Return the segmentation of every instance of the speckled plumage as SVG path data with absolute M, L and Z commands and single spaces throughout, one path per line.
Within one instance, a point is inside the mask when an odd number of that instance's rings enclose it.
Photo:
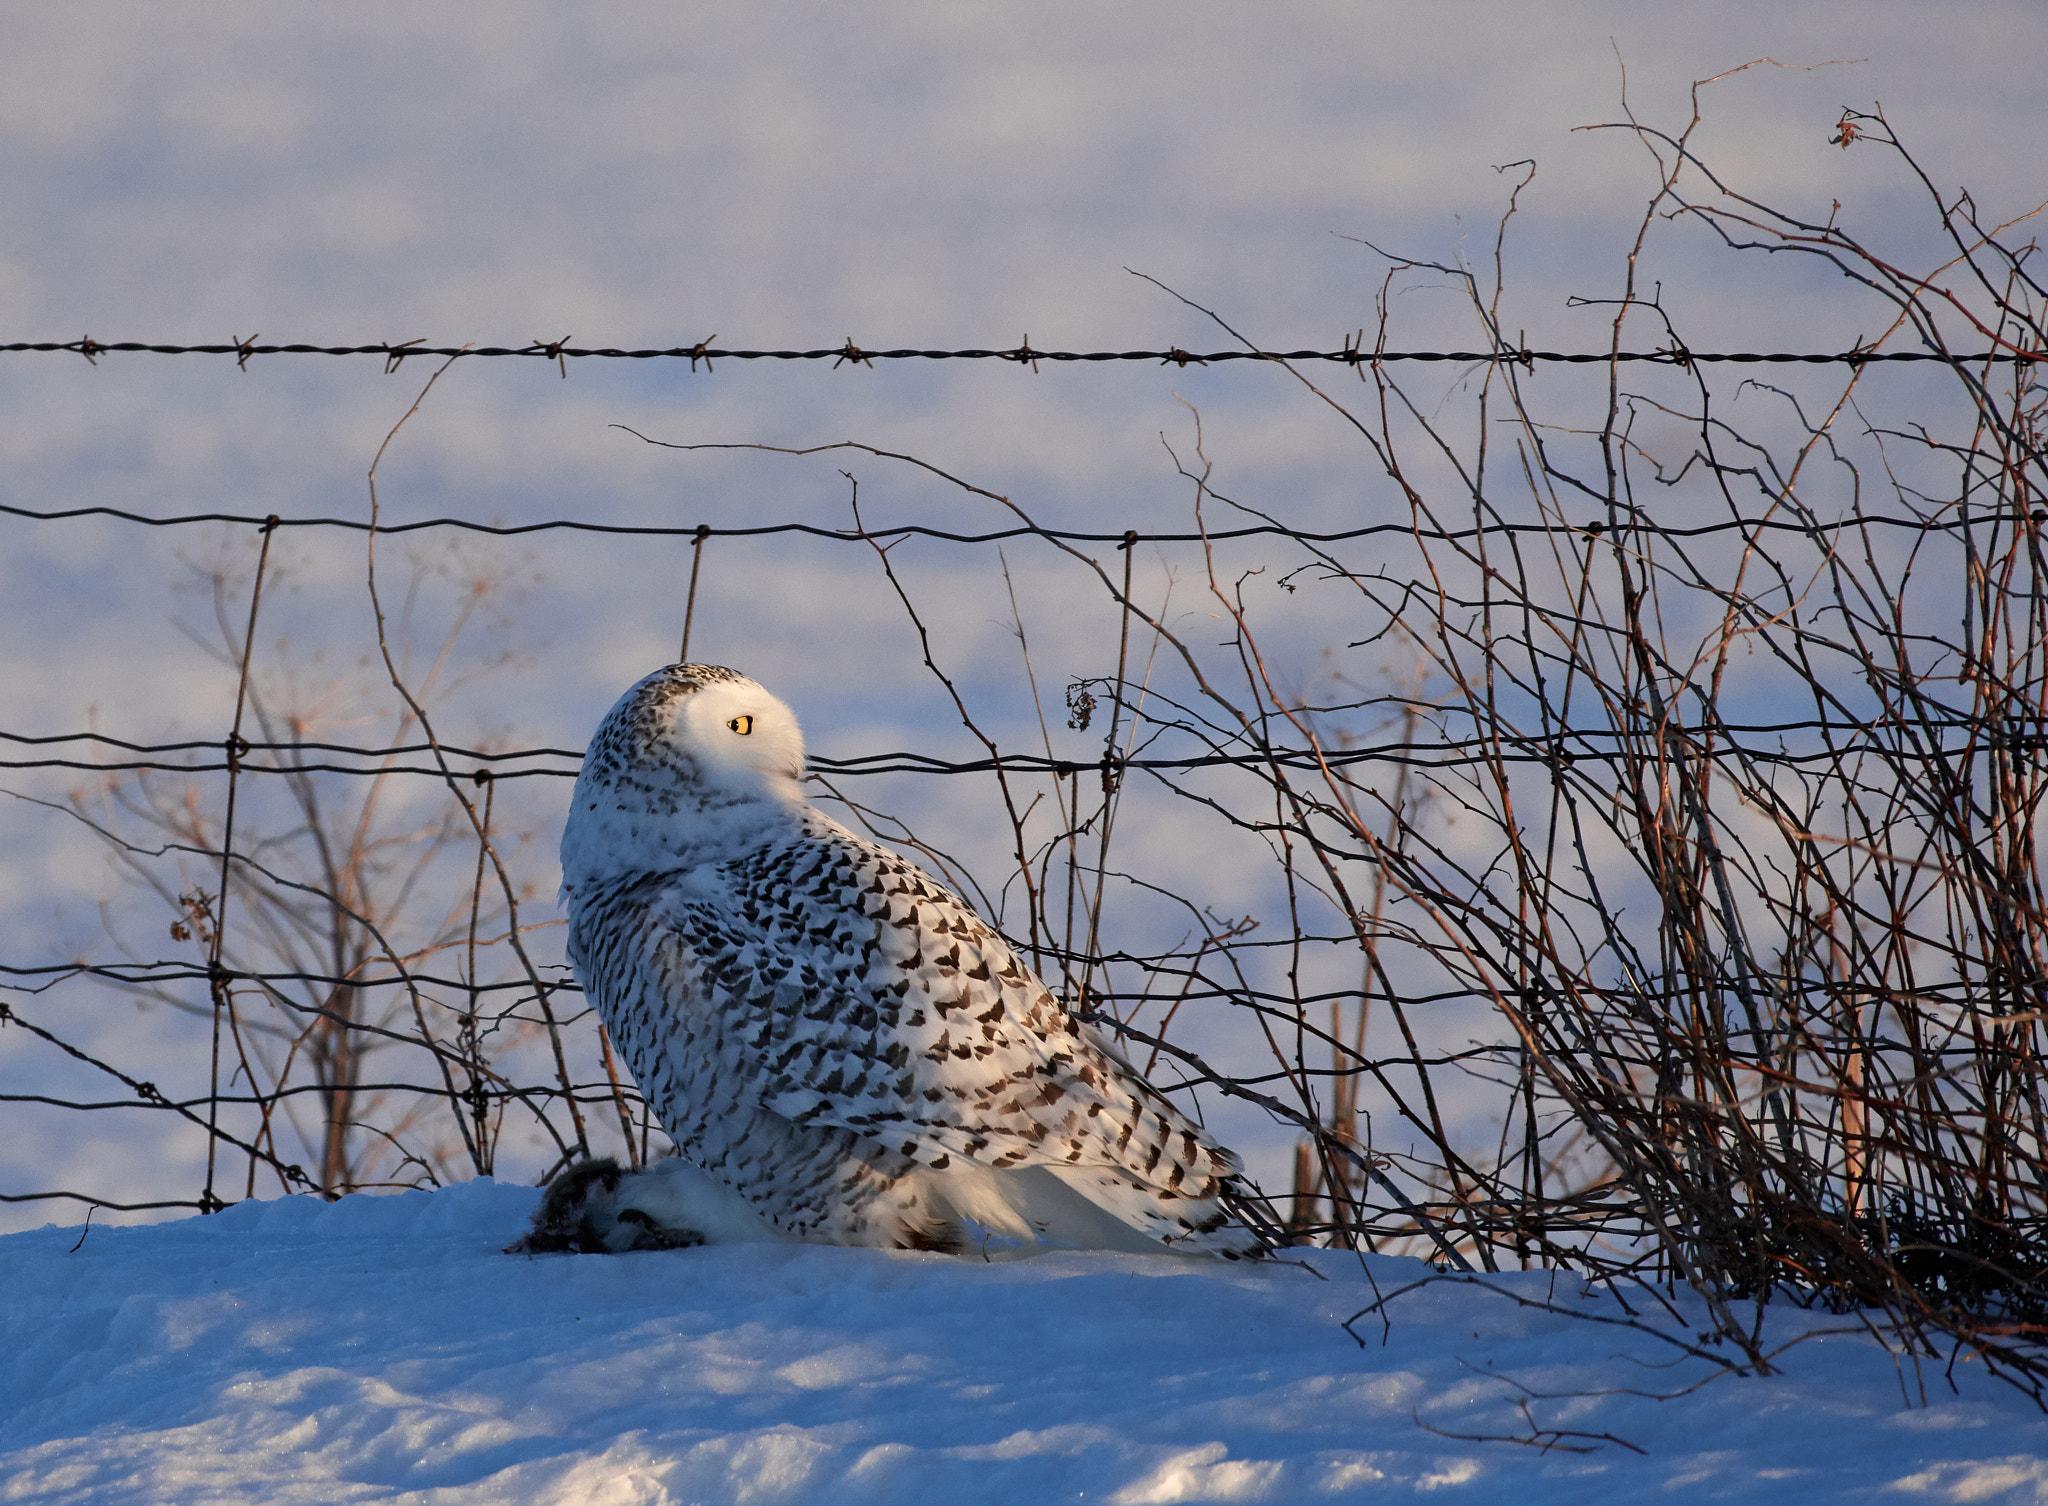
M 952 1249 L 978 1229 L 1031 1242 L 1250 1253 L 1257 1242 L 1223 1210 L 1237 1162 L 1083 1028 L 964 901 L 902 857 L 837 825 L 802 797 L 803 738 L 787 706 L 731 669 L 695 664 L 666 667 L 637 682 L 614 706 L 589 746 L 561 846 L 571 964 L 682 1156 L 740 1195 L 783 1234 L 817 1242 Z

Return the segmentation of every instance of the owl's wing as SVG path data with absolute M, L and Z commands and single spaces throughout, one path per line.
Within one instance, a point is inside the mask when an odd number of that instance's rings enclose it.
M 678 883 L 650 908 L 666 925 L 659 972 L 678 978 L 723 1022 L 724 1041 L 759 1104 L 796 1123 L 845 1127 L 938 1170 L 956 1156 L 989 1167 L 1033 1165 L 1115 1169 L 1169 1197 L 1211 1200 L 1237 1168 L 1232 1156 L 1090 1037 L 1005 943 L 957 897 L 905 859 L 821 819 L 804 839 L 764 849 Z

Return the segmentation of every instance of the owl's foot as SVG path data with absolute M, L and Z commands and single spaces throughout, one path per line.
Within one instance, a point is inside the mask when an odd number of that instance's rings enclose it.
M 694 1229 L 668 1226 L 658 1222 L 642 1208 L 628 1206 L 617 1209 L 616 1228 L 606 1241 L 606 1248 L 614 1254 L 628 1250 L 658 1249 L 663 1250 L 690 1248 L 707 1243 L 705 1234 Z M 637 1231 L 629 1236 L 627 1230 Z
M 629 1205 L 620 1194 L 622 1181 L 635 1181 L 612 1157 L 590 1158 L 568 1167 L 549 1184 L 527 1234 L 506 1249 L 506 1253 L 624 1253 L 635 1250 L 671 1250 L 705 1244 L 704 1233 L 662 1222 L 642 1207 Z

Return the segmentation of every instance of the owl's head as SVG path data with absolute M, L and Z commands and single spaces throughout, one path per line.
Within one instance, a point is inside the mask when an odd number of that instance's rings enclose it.
M 760 685 L 727 667 L 681 663 L 650 673 L 623 694 L 597 729 L 585 754 L 563 843 L 565 884 L 586 872 L 659 869 L 685 863 L 755 822 L 775 819 L 804 802 L 800 787 L 805 761 L 802 733 L 790 708 Z
M 726 667 L 680 663 L 649 674 L 624 693 L 598 729 L 585 760 L 599 776 L 652 777 L 658 782 L 679 778 L 713 801 L 769 796 L 788 798 L 803 776 L 805 760 L 802 734 L 792 710 L 758 683 Z

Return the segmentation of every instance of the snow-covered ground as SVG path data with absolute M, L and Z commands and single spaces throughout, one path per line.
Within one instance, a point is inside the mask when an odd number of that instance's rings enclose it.
M 1721 1379 L 1673 1401 L 1616 1392 L 1676 1392 L 1706 1372 L 1636 1332 L 1521 1307 L 1503 1293 L 1552 1298 L 1592 1315 L 1619 1316 L 1613 1301 L 1533 1273 L 1492 1278 L 1493 1291 L 1439 1284 L 1395 1301 L 1385 1342 L 1375 1321 L 1362 1348 L 1340 1324 L 1383 1291 L 1430 1274 L 1418 1261 L 1314 1253 L 1302 1267 L 1202 1264 L 1166 1256 L 1060 1255 L 1010 1262 L 800 1246 L 742 1245 L 620 1256 L 504 1256 L 535 1200 L 532 1190 L 480 1183 L 429 1194 L 247 1204 L 213 1217 L 147 1227 L 46 1229 L 0 1238 L 0 1498 L 7 1501 L 1018 1502 L 1324 1501 L 1427 1494 L 1492 1502 L 1659 1500 L 2048 1500 L 2048 1418 L 1973 1365 L 1927 1368 L 1926 1393 L 1867 1337 L 1844 1334 L 1798 1344 L 1774 1379 Z M 1526 1434 L 1517 1382 L 1538 1426 L 1597 1436 L 1561 1439 L 1580 1453 L 1442 1436 Z M 1815 1324 L 1792 1311 L 1773 1320 L 1786 1338 Z

